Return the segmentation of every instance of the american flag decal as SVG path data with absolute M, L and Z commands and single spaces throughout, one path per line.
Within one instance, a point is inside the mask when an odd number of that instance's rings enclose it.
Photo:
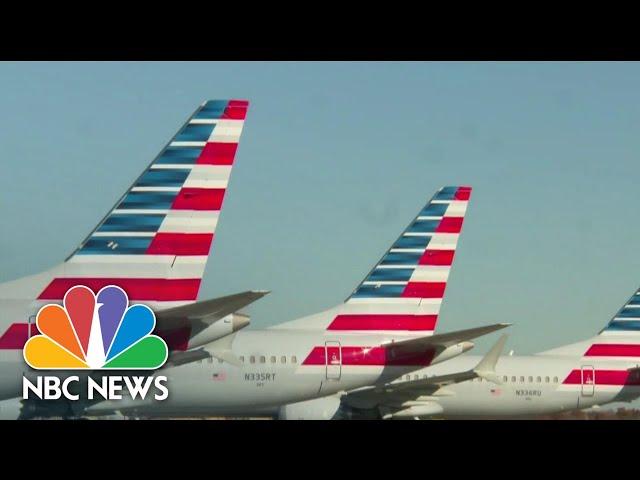
M 497 388 L 492 388 L 490 391 L 493 396 L 497 396 L 501 395 L 502 391 L 501 389 Z
M 224 381 L 226 378 L 226 374 L 223 372 L 219 373 L 213 373 L 212 378 L 215 381 Z

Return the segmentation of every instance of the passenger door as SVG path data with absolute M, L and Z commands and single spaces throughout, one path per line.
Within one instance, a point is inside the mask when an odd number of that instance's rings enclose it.
M 586 397 L 593 397 L 595 390 L 595 370 L 593 366 L 583 365 L 581 368 L 581 396 Z
M 341 376 L 341 367 L 342 363 L 340 342 L 336 341 L 325 341 L 326 380 L 340 380 Z

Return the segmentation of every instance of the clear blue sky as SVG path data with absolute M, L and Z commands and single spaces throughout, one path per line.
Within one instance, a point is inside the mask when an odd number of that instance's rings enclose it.
M 269 289 L 274 292 L 251 308 L 254 328 L 289 320 L 334 305 L 346 297 L 433 192 L 444 184 L 471 184 L 474 191 L 439 324 L 441 331 L 505 321 L 514 322 L 509 345 L 519 353 L 533 352 L 589 337 L 598 331 L 640 283 L 640 260 L 636 253 L 640 236 L 638 175 L 640 154 L 640 64 L 612 63 L 4 63 L 0 65 L 0 192 L 2 281 L 38 271 L 60 262 L 83 238 L 201 101 L 212 98 L 246 98 L 252 102 L 200 298 L 207 298 L 252 288 Z

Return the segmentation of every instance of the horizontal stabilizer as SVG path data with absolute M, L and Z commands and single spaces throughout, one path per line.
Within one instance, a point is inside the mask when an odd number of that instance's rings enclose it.
M 259 291 L 247 291 L 240 293 L 203 301 L 193 303 L 156 312 L 156 319 L 159 329 L 164 330 L 172 329 L 183 325 L 188 321 L 202 320 L 208 323 L 212 323 L 230 314 L 234 313 L 270 293 L 269 291 L 257 290 Z
M 403 350 L 411 350 L 420 351 L 429 348 L 445 348 L 462 342 L 471 340 L 510 326 L 512 324 L 506 323 L 501 323 L 486 326 L 433 335 L 392 342 L 381 345 L 386 348 L 400 348 Z

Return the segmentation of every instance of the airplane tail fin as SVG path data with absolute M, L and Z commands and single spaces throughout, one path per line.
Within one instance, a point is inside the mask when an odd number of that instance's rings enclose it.
M 637 360 L 640 364 L 640 289 L 638 289 L 618 311 L 602 330 L 595 336 L 587 340 L 549 350 L 540 354 L 568 355 L 604 358 L 608 360 L 625 359 Z
M 572 370 L 562 383 L 566 385 L 578 385 L 588 382 L 597 385 L 619 386 L 640 386 L 640 376 L 632 369 L 640 364 L 640 288 L 630 298 L 597 335 L 587 340 L 545 351 L 540 355 L 549 355 L 570 356 L 579 358 L 582 367 Z
M 0 296 L 31 297 L 43 302 L 61 301 L 68 288 L 77 285 L 84 285 L 96 291 L 109 284 L 116 284 L 126 291 L 131 301 L 152 304 L 156 307 L 168 308 L 196 300 L 221 210 L 248 106 L 246 100 L 212 100 L 204 103 L 194 112 L 171 140 L 64 263 L 46 272 L 5 284 L 0 289 Z
M 426 204 L 343 304 L 327 312 L 284 324 L 280 328 L 324 328 L 335 331 L 374 332 L 387 332 L 424 335 L 432 333 L 435 329 L 472 189 L 466 186 L 451 186 L 442 188 Z

